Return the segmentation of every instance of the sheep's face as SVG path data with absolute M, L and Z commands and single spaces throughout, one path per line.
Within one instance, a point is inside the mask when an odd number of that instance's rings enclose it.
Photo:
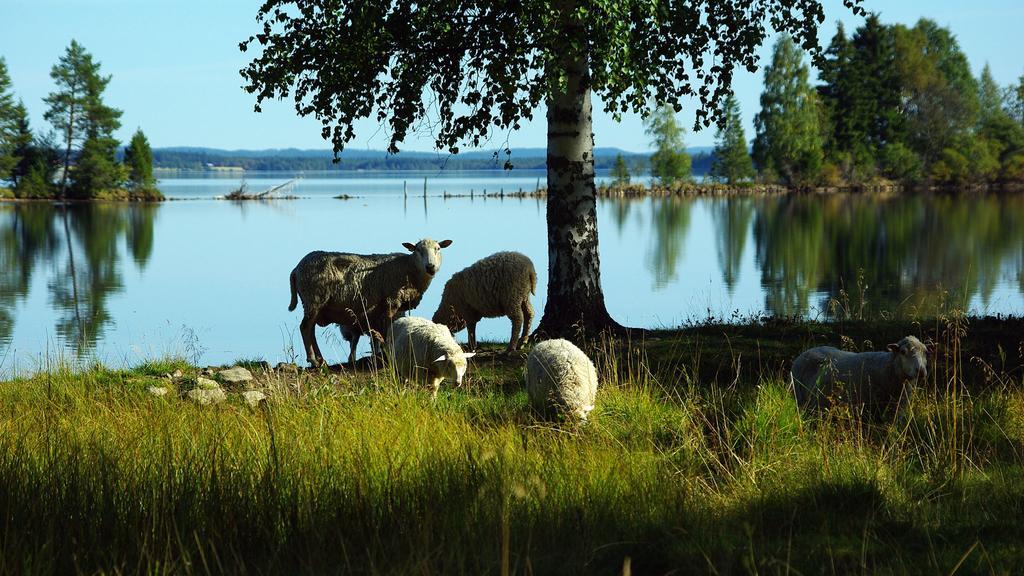
M 434 362 L 441 364 L 445 380 L 453 382 L 457 385 L 461 385 L 468 367 L 468 359 L 475 355 L 475 353 L 461 353 L 450 356 L 443 355 Z
M 451 245 L 452 240 L 445 240 L 438 242 L 431 239 L 423 239 L 415 244 L 409 243 L 403 243 L 403 246 L 412 253 L 417 270 L 431 279 L 438 272 L 441 266 L 442 259 L 440 250 Z
M 927 382 L 927 356 L 930 351 L 929 347 L 913 336 L 906 336 L 897 343 L 887 345 L 892 356 L 895 369 L 898 376 L 903 380 L 907 380 L 921 384 Z

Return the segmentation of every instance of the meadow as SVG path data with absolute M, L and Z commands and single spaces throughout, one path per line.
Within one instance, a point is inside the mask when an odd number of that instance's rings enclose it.
M 709 323 L 674 331 L 650 332 L 638 340 L 594 342 L 591 351 L 602 377 L 597 406 L 588 425 L 542 420 L 529 411 L 522 383 L 522 357 L 504 357 L 493 344 L 477 357 L 462 388 L 444 387 L 435 403 L 427 390 L 402 385 L 385 370 L 302 372 L 269 371 L 248 360 L 270 399 L 253 409 L 235 395 L 217 406 L 197 406 L 172 393 L 160 398 L 147 392 L 150 385 L 188 387 L 200 370 L 181 359 L 163 359 L 121 369 L 45 361 L 36 372 L 0 384 L 0 573 L 270 573 L 471 574 L 678 573 L 747 574 L 954 573 L 1013 574 L 1024 570 L 1024 320 L 973 319 L 954 314 L 933 320 L 812 323 L 762 319 L 740 326 Z M 878 349 L 906 334 L 932 337 L 938 345 L 928 386 L 915 390 L 884 418 L 869 418 L 841 406 L 821 414 L 801 414 L 788 390 L 787 362 L 806 346 L 828 343 L 851 349 Z

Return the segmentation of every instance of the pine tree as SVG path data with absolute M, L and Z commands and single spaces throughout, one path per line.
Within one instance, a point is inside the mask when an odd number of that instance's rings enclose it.
M 761 110 L 755 118 L 756 135 L 753 148 L 753 158 L 763 175 L 770 179 L 778 178 L 788 185 L 807 185 L 815 181 L 823 159 L 819 103 L 816 93 L 809 84 L 809 71 L 803 60 L 803 54 L 789 36 L 784 35 L 775 44 L 772 61 L 765 70 L 764 91 L 760 98 Z
M 621 187 L 629 184 L 631 180 L 630 172 L 624 159 L 621 154 L 617 154 L 615 160 L 611 173 L 613 186 Z
M 646 120 L 646 133 L 653 138 L 652 142 L 655 151 L 650 160 L 651 166 L 651 175 L 663 185 L 671 185 L 678 182 L 689 181 L 692 177 L 692 159 L 686 151 L 683 139 L 684 129 L 677 123 L 673 109 L 669 106 L 662 105 L 656 108 Z
M 87 197 L 120 185 L 121 174 L 116 161 L 117 142 L 112 134 L 120 125 L 121 111 L 107 106 L 103 103 L 102 96 L 111 76 L 102 77 L 99 72 L 100 64 L 79 44 L 73 40 L 50 74 L 58 88 L 44 99 L 48 106 L 45 116 L 61 136 L 63 147 L 63 171 L 60 187 L 61 196 L 68 195 L 72 152 L 77 149 L 81 150 L 74 175 L 74 194 Z M 89 172 L 96 170 L 104 171 L 100 173 Z
M 134 192 L 144 192 L 148 193 L 154 191 L 153 161 L 151 148 L 146 137 L 140 127 L 133 136 L 129 145 L 125 150 L 124 163 L 128 172 L 128 185 Z
M 15 108 L 15 129 L 13 155 L 16 161 L 10 176 L 16 188 L 20 181 L 28 172 L 31 166 L 35 163 L 36 157 L 35 143 L 29 121 L 27 110 L 23 103 L 19 102 Z
M 740 115 L 739 103 L 733 94 L 729 94 L 724 105 L 724 114 L 722 123 L 719 127 L 716 136 L 716 144 L 713 154 L 714 158 L 708 175 L 719 181 L 731 184 L 749 180 L 755 178 L 755 173 L 752 160 L 749 153 Z
M 18 163 L 18 157 L 14 155 L 17 144 L 19 111 L 11 89 L 11 82 L 5 60 L 0 57 L 0 182 L 10 178 L 12 171 Z

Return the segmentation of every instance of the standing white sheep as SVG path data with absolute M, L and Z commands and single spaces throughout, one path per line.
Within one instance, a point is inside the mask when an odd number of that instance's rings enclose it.
M 469 349 L 476 349 L 476 326 L 481 318 L 507 316 L 512 322 L 512 331 L 507 350 L 512 352 L 527 342 L 534 311 L 529 298 L 536 291 L 537 275 L 533 264 L 528 257 L 518 252 L 508 251 L 493 254 L 456 273 L 445 285 L 440 304 L 433 316 L 433 322 L 447 325 L 454 334 L 467 327 Z
M 372 334 L 373 329 L 383 335 L 393 319 L 401 313 L 416 307 L 441 265 L 441 249 L 451 245 L 451 239 L 440 242 L 425 238 L 415 244 L 403 243 L 409 254 L 398 253 L 365 255 L 318 251 L 307 254 L 290 273 L 291 298 L 289 310 L 294 310 L 300 297 L 303 305 L 303 318 L 299 326 L 308 362 L 316 366 L 324 362 L 315 337 L 315 325 L 340 324 L 342 335 L 350 344 L 349 362 L 354 366 L 356 349 L 361 334 Z
M 428 383 L 435 398 L 442 381 L 448 380 L 460 386 L 467 369 L 467 360 L 476 353 L 465 353 L 454 339 L 447 327 L 419 317 L 402 317 L 392 323 L 389 333 L 389 350 L 392 360 L 392 364 L 401 379 Z
M 598 376 L 595 366 L 586 354 L 568 340 L 556 339 L 542 342 L 534 347 L 527 359 L 526 373 L 527 391 L 530 403 L 538 412 L 547 413 L 551 408 L 562 412 L 586 422 L 588 413 L 594 408 L 598 381 Z
M 886 352 L 873 352 L 853 353 L 826 346 L 812 348 L 803 352 L 794 360 L 791 372 L 791 384 L 799 406 L 807 408 L 820 409 L 838 400 L 856 406 L 867 406 L 871 411 L 886 407 L 899 398 L 906 382 L 923 384 L 927 379 L 927 354 L 931 349 L 914 336 L 906 336 L 897 343 L 887 345 Z

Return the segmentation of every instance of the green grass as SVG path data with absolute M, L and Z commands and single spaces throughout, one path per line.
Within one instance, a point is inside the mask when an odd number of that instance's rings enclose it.
M 540 420 L 529 411 L 521 380 L 521 357 L 478 355 L 463 389 L 443 388 L 437 400 L 382 373 L 276 375 L 267 381 L 272 401 L 254 411 L 236 397 L 216 407 L 197 407 L 173 394 L 157 398 L 146 391 L 177 369 L 191 379 L 197 370 L 178 360 L 154 361 L 130 370 L 60 368 L 0 385 L 0 572 L 335 573 L 514 573 L 618 573 L 628 557 L 633 574 L 676 572 L 798 574 L 837 573 L 1021 573 L 1024 567 L 1024 391 L 1017 325 L 976 324 L 957 333 L 933 367 L 933 385 L 917 391 L 897 413 L 885 421 L 864 421 L 842 408 L 817 417 L 800 415 L 782 378 L 785 358 L 808 341 L 861 335 L 848 325 L 705 326 L 653 336 L 649 342 L 601 346 L 594 352 L 603 378 L 597 406 L 587 426 Z M 969 359 L 993 340 L 1003 344 L 1002 364 L 986 372 Z M 914 326 L 878 326 L 874 333 L 897 334 Z

